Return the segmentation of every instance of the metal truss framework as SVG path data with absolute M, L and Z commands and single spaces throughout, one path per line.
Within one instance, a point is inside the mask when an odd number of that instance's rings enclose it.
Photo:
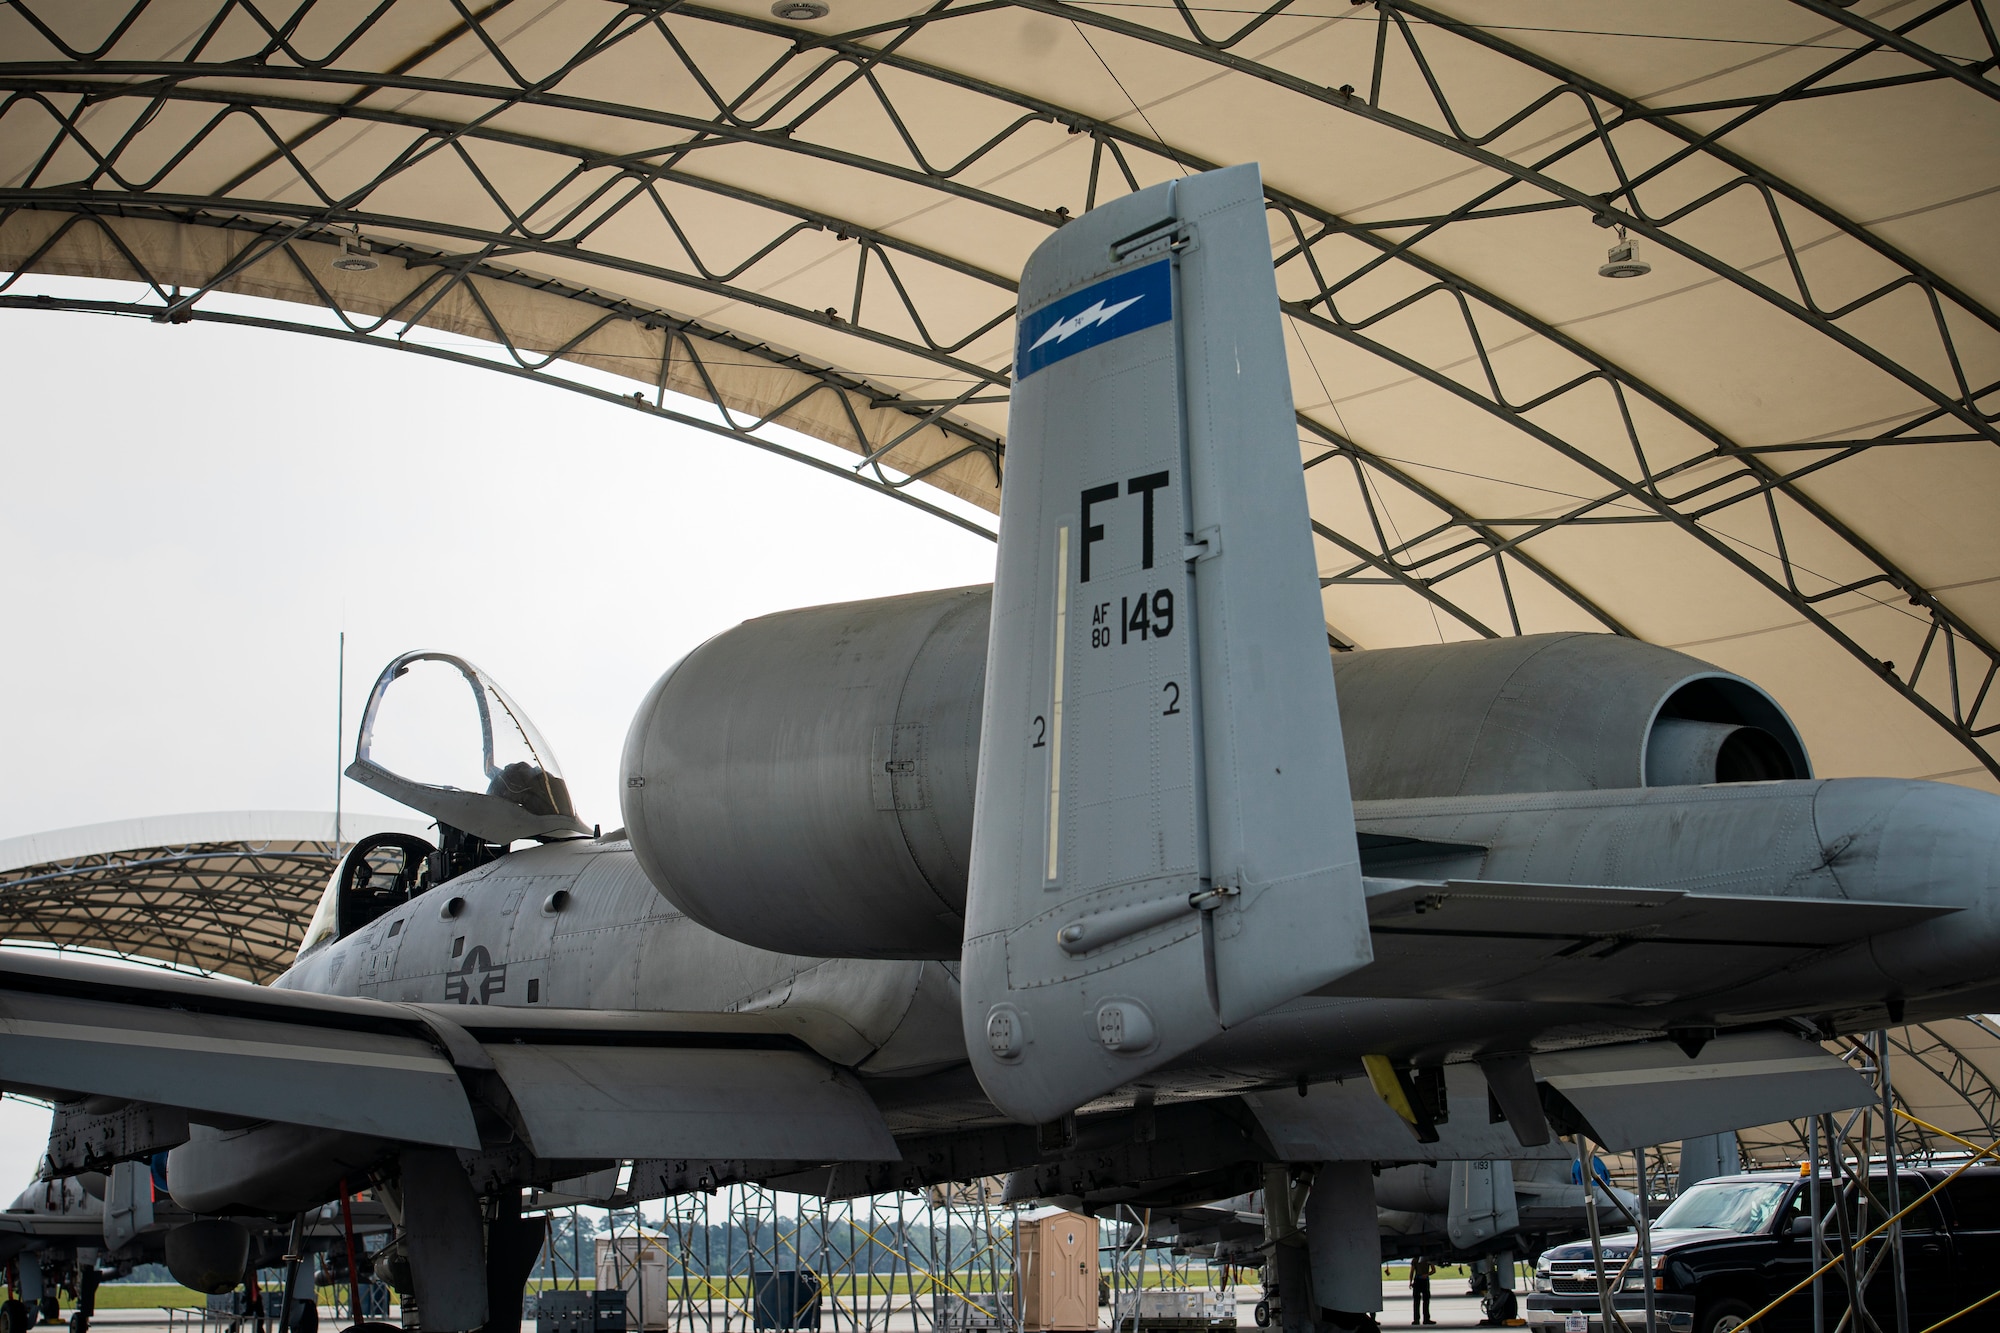
M 601 0 L 601 23 L 538 77 L 512 65 L 495 21 L 511 0 L 468 8 L 426 50 L 474 41 L 506 75 L 486 83 L 349 62 L 396 1 L 351 10 L 336 31 L 319 0 L 207 0 L 212 18 L 176 60 L 131 60 L 119 43 L 150 2 L 80 45 L 42 0 L 11 1 L 60 58 L 0 63 L 0 133 L 45 142 L 35 170 L 0 191 L 0 232 L 51 210 L 104 233 L 152 295 L 122 306 L 7 295 L 9 304 L 273 324 L 205 310 L 203 298 L 277 265 L 311 286 L 336 324 L 289 326 L 479 363 L 612 398 L 564 374 L 613 325 L 638 325 L 658 337 L 659 365 L 624 372 L 657 390 L 643 410 L 772 449 L 765 427 L 814 397 L 837 403 L 854 478 L 919 504 L 908 485 L 977 458 L 988 482 L 958 492 L 995 508 L 1005 443 L 979 416 L 1006 400 L 1012 279 L 832 213 L 693 170 L 709 153 L 748 149 L 978 206 L 1037 231 L 1117 193 L 1215 164 L 1150 134 L 910 54 L 958 22 L 1010 7 L 1072 24 L 1102 61 L 1131 49 L 1249 80 L 1452 154 L 1466 165 L 1459 202 L 1415 216 L 1354 220 L 1272 189 L 1279 283 L 1294 328 L 1339 341 L 1493 420 L 1577 468 L 1594 486 L 1552 514 L 1476 513 L 1310 408 L 1299 415 L 1310 470 L 1369 519 L 1360 531 L 1316 521 L 1327 585 L 1394 585 L 1482 637 L 1536 631 L 1515 585 L 1536 583 L 1603 629 L 1630 630 L 1534 549 L 1549 533 L 1604 524 L 1666 524 L 1733 569 L 1861 663 L 2000 776 L 2000 648 L 1814 496 L 1812 480 L 1881 449 L 2000 442 L 2000 382 L 1978 379 L 2000 336 L 2000 316 L 1876 233 L 1736 150 L 1730 136 L 1783 106 L 1926 82 L 1957 83 L 1991 98 L 2000 55 L 1984 0 L 1939 0 L 1886 28 L 1820 0 L 1794 0 L 1852 33 L 1852 42 L 1814 69 L 1726 99 L 1661 106 L 1624 95 L 1490 30 L 1403 0 L 1381 0 L 1342 19 L 1371 25 L 1374 63 L 1365 87 L 1320 85 L 1248 53 L 1253 37 L 1301 7 L 1282 0 L 1214 34 L 1183 0 L 1145 14 L 1058 0 L 941 0 L 909 17 L 836 34 L 671 0 Z M 1909 410 L 1857 438 L 1746 444 L 1585 341 L 1426 256 L 1423 242 L 1465 222 L 1567 209 L 1629 232 L 1695 266 L 1899 387 Z M 920 373 L 873 376 L 614 294 L 621 280 L 742 306 Z M 581 97 L 592 62 L 636 41 L 686 75 L 708 105 L 696 115 Z M 318 277 L 330 245 L 354 230 L 390 240 L 377 248 L 408 266 L 408 288 L 364 320 Z M 150 271 L 118 235 L 131 219 L 224 229 L 236 244 L 194 284 Z M 981 182 L 984 170 L 1066 137 L 1088 138 L 1063 205 L 1029 202 Z M 412 215 L 390 204 L 398 180 L 435 158 L 455 162 L 492 219 L 483 226 Z M 841 242 L 847 307 L 808 308 L 764 290 L 795 242 Z M 357 124 L 399 135 L 397 152 L 363 180 L 335 179 L 312 164 L 309 145 Z M 524 286 L 585 308 L 567 342 L 537 344 L 481 293 Z M 449 298 L 479 305 L 497 356 L 447 351 L 404 337 Z M 1462 93 L 1472 54 L 1532 78 L 1533 90 L 1505 114 L 1469 124 Z M 1703 225 L 1748 199 L 1777 261 L 1754 270 L 1705 250 Z M 969 151 L 938 149 L 939 135 L 903 105 L 939 89 L 982 113 L 991 132 Z M 803 377 L 780 406 L 747 411 L 708 369 L 720 360 L 763 363 Z M 613 152 L 503 124 L 517 107 L 622 127 L 644 150 Z M 254 166 L 202 191 L 182 189 L 179 171 L 214 142 L 251 133 L 260 144 Z M 726 198 L 765 229 L 719 246 L 683 218 L 693 198 Z M 894 152 L 856 152 L 817 127 L 861 104 L 893 126 Z M 1444 309 L 1461 334 L 1469 371 L 1443 365 L 1401 316 Z M 718 32 L 757 40 L 769 59 L 747 75 L 703 63 Z M 1815 251 L 1829 242 L 1885 277 L 1860 293 L 1823 277 Z M 1990 48 L 1970 63 L 1929 46 L 1928 33 L 1970 15 Z M 1510 371 L 1498 350 L 1525 339 L 1552 350 L 1564 373 Z M 608 240 L 637 218 L 673 239 L 678 261 Z M 167 151 L 146 130 L 168 108 L 197 109 L 196 127 Z M 1871 320 L 1915 304 L 1921 337 L 1876 338 Z M 537 161 L 534 188 L 507 188 L 491 165 L 505 155 Z M 303 183 L 287 203 L 246 188 L 273 167 Z M 539 277 L 539 269 L 582 262 L 603 274 L 603 286 Z M 397 108 L 425 94 L 467 109 L 452 119 Z M 710 401 L 715 419 L 669 406 L 668 389 Z M 1416 530 L 1383 519 L 1388 509 L 1431 516 Z M 60 248 L 60 226 L 20 269 Z M 920 433 L 947 437 L 918 456 Z
M 337 859 L 332 841 L 221 841 L 103 853 L 15 870 L 0 879 L 0 938 L 12 943 L 107 952 L 265 984 L 287 968 Z
M 287 264 L 317 295 L 318 322 L 187 306 L 169 311 L 177 287 L 126 247 L 98 210 L 89 207 L 61 225 L 42 247 L 51 250 L 76 226 L 97 230 L 121 252 L 148 297 L 126 301 L 6 293 L 19 276 L 0 283 L 0 308 L 102 313 L 173 323 L 203 323 L 272 329 L 408 352 L 540 382 L 759 448 L 889 495 L 955 525 L 991 537 L 991 531 L 905 488 L 969 454 L 987 460 L 997 481 L 1002 444 L 948 419 L 939 407 L 882 392 L 834 368 L 650 307 L 487 262 L 477 263 L 399 243 L 377 243 L 372 252 L 404 261 L 412 277 L 407 289 L 378 317 L 358 317 L 341 303 L 316 272 L 331 235 L 283 236 L 269 258 Z M 831 398 L 869 454 L 884 455 L 902 441 L 896 435 L 884 440 L 858 415 L 857 406 L 893 408 L 915 419 L 900 435 L 928 426 L 955 437 L 959 449 L 904 476 L 891 476 L 877 462 L 866 474 L 843 468 L 771 437 L 766 428 L 812 398 Z M 577 348 L 613 323 L 631 323 L 659 334 L 663 346 L 651 396 L 622 393 L 574 375 L 568 363 Z M 552 349 L 537 348 L 480 294 L 485 284 L 556 294 L 591 312 L 579 332 Z M 716 387 L 711 363 L 732 357 L 756 358 L 798 373 L 809 382 L 762 412 L 744 412 Z M 453 290 L 464 292 L 481 314 L 481 347 L 456 349 L 410 338 L 424 311 Z M 194 222 L 242 234 L 247 247 L 278 234 L 269 224 L 202 217 Z M 670 404 L 691 395 L 710 403 L 715 416 L 701 416 Z
M 1934 1080 L 1947 1095 L 1943 1106 L 1924 1115 L 1940 1116 L 1963 1137 L 1985 1140 L 2000 1139 L 2000 1069 L 1988 1069 L 1968 1047 L 1981 1036 L 2000 1040 L 2000 1031 L 1986 1015 L 1969 1015 L 1944 1022 L 1912 1024 L 1887 1030 L 1895 1107 L 1909 1112 L 1914 1094 L 1933 1106 L 1928 1081 Z M 1768 1169 L 1790 1165 L 1808 1155 L 1810 1144 L 1807 1121 L 1795 1120 L 1746 1133 L 1743 1149 L 1749 1169 Z M 1940 1154 L 1949 1157 L 1962 1152 L 1962 1144 L 1933 1134 L 1917 1122 L 1905 1119 L 1897 1125 L 1897 1152 L 1904 1161 L 1925 1162 Z M 1828 1050 L 1871 1077 L 1876 1073 L 1876 1035 L 1851 1037 L 1825 1043 Z
M 1981 1138 L 2000 1139 L 2000 1084 L 1944 1032 L 1934 1025 L 1919 1024 L 1889 1031 L 1889 1043 L 1898 1054 L 1916 1060 L 1965 1103 L 1965 1107 L 1978 1127 Z M 1974 1014 L 1962 1019 L 1991 1037 L 2000 1037 L 1986 1017 Z

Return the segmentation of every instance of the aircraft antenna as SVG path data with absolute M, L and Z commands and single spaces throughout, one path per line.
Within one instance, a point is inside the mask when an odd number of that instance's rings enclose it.
M 336 720 L 335 823 L 335 858 L 337 863 L 342 851 L 342 767 L 341 763 L 344 732 L 344 629 L 339 634 L 337 655 Z

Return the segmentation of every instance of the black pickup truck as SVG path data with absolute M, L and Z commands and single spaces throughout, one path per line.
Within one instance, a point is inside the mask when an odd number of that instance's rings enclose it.
M 1808 1276 L 1814 1268 L 1809 1180 L 1801 1175 L 1753 1174 L 1716 1178 L 1691 1187 L 1663 1211 L 1651 1228 L 1652 1271 L 1648 1275 L 1633 1252 L 1638 1238 L 1630 1231 L 1602 1239 L 1607 1284 L 1615 1286 L 1614 1309 L 1634 1333 L 1644 1329 L 1644 1285 L 1654 1286 L 1655 1333 L 1725 1333 Z M 1973 1167 L 1909 1214 L 1901 1222 L 1908 1306 L 1911 1328 L 1925 1328 L 2000 1288 L 2000 1168 Z M 1590 1244 L 1586 1242 L 1557 1246 L 1540 1256 L 1524 1313 L 1529 1327 L 1551 1333 L 1580 1328 L 1604 1333 Z M 1819 1196 L 1829 1255 L 1839 1251 L 1841 1213 L 1854 1235 L 1856 1200 L 1822 1175 Z M 1773 1333 L 1812 1328 L 1813 1301 L 1808 1287 L 1752 1326 Z M 1864 1302 L 1881 1327 L 1895 1329 L 1892 1265 L 1884 1261 L 1870 1282 Z M 1907 1206 L 1951 1173 L 1946 1166 L 1898 1171 L 1899 1200 Z M 1827 1327 L 1833 1327 L 1848 1304 L 1844 1267 L 1831 1270 L 1820 1280 Z M 1966 1328 L 2000 1327 L 2000 1302 L 1967 1319 Z M 1864 1234 L 1886 1215 L 1872 1204 L 1862 1210 Z M 1878 1200 L 1887 1197 L 1888 1177 L 1878 1171 L 1868 1186 Z M 1861 1262 L 1865 1272 L 1888 1237 L 1864 1245 Z

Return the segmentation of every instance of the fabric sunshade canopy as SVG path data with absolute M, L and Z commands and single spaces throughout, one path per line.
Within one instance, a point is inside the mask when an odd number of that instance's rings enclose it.
M 342 823 L 343 841 L 337 844 L 331 813 L 255 811 L 159 816 L 0 839 L 0 942 L 111 953 L 262 983 L 288 968 L 339 857 L 357 838 L 384 831 L 424 836 L 429 826 L 415 819 L 349 814 Z
M 1195 4 L 1190 0 L 836 0 L 771 7 L 761 0 L 19 0 L 0 14 L 0 265 L 11 305 L 269 324 L 492 364 L 779 449 L 919 502 L 930 486 L 991 512 L 1003 478 L 1015 278 L 1036 243 L 1096 201 L 1209 165 L 1261 162 L 1333 648 L 1573 629 L 1627 633 L 1702 656 L 1769 687 L 1802 727 L 1820 773 L 1926 776 L 2000 788 L 2000 545 L 1990 517 L 2000 496 L 2000 260 L 2000 80 L 1985 1 L 1690 0 L 1668 7 L 1609 0 L 1293 0 Z M 51 274 L 143 283 L 81 295 Z M 781 426 L 848 453 L 788 445 Z

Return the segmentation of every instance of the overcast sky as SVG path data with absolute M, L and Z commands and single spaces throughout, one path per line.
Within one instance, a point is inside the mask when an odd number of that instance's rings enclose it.
M 347 748 L 373 676 L 394 655 L 419 646 L 455 651 L 484 668 L 514 696 L 553 746 L 585 820 L 618 825 L 616 770 L 627 723 L 644 690 L 688 649 L 740 620 L 777 609 L 991 580 L 992 543 L 860 487 L 735 443 L 506 375 L 296 335 L 195 324 L 171 326 L 85 315 L 0 311 L 0 374 L 6 386 L 0 494 L 0 754 L 0 837 L 152 814 L 237 809 L 330 809 L 335 789 L 336 638 L 347 632 Z M 47 1112 L 8 1099 L 0 1109 L 0 1200 L 27 1182 L 46 1135 Z M 348 782 L 347 809 L 400 809 Z

